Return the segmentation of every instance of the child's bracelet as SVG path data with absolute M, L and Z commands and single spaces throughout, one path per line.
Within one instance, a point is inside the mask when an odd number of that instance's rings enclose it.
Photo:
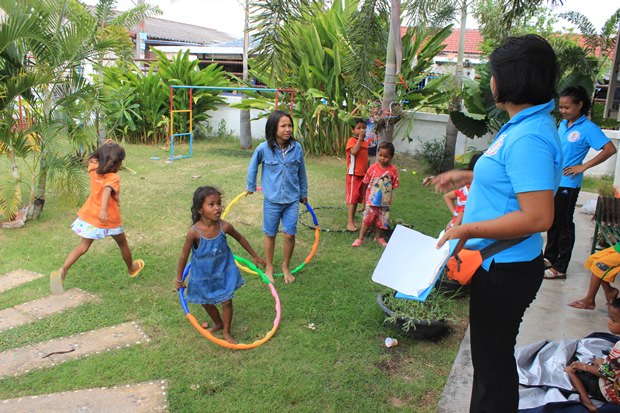
M 180 280 L 181 279 L 176 279 L 176 282 L 183 283 L 183 280 L 182 279 Z

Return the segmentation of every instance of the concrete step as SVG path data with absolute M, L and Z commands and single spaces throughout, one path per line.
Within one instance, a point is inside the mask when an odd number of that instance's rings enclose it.
M 46 342 L 26 346 L 1 352 L 0 357 L 0 378 L 20 375 L 35 369 L 51 367 L 59 363 L 125 347 L 151 341 L 135 322 L 128 322 L 123 324 L 50 340 Z
M 19 270 L 12 271 L 1 276 L 0 277 L 0 293 L 16 287 L 22 284 L 35 280 L 45 276 L 42 274 L 33 272 L 28 270 L 18 269 Z
M 66 413 L 70 412 L 125 413 L 145 413 L 168 412 L 167 393 L 167 381 L 158 381 L 107 388 L 94 388 L 11 399 L 0 401 L 0 410 L 4 413 Z
M 1 310 L 0 311 L 0 333 L 12 328 L 33 322 L 63 311 L 67 309 L 76 307 L 88 302 L 100 302 L 99 297 L 76 288 L 65 292 L 62 296 L 49 296 Z

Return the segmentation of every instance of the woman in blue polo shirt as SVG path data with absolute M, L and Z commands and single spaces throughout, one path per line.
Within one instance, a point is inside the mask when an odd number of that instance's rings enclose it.
M 563 174 L 559 188 L 554 198 L 555 206 L 554 221 L 552 226 L 547 233 L 547 242 L 544 252 L 545 268 L 544 279 L 565 279 L 575 240 L 575 226 L 573 220 L 574 212 L 583 177 L 584 171 L 603 162 L 616 153 L 616 148 L 604 134 L 601 129 L 587 118 L 591 107 L 590 99 L 585 89 L 580 86 L 568 88 L 561 92 L 559 102 L 559 109 L 563 119 L 560 124 L 558 132 L 561 140 L 563 155 Z M 591 147 L 599 152 L 595 157 L 586 162 L 582 163 Z
M 470 412 L 516 413 L 518 409 L 518 377 L 514 355 L 514 346 L 524 311 L 534 299 L 543 279 L 542 238 L 540 232 L 548 229 L 553 221 L 553 198 L 561 177 L 561 149 L 556 127 L 550 113 L 553 108 L 558 69 L 554 51 L 544 39 L 534 34 L 520 37 L 511 37 L 490 55 L 491 87 L 496 106 L 509 114 L 510 119 L 501 129 L 493 142 L 476 164 L 473 171 L 453 170 L 440 174 L 431 181 L 437 190 L 444 192 L 472 183 L 462 223 L 447 230 L 438 243 L 439 247 L 449 240 L 455 240 L 457 253 L 464 245 L 469 249 L 481 249 L 497 240 L 527 237 L 523 241 L 485 260 L 474 276 L 471 284 L 470 317 L 471 352 L 474 372 Z

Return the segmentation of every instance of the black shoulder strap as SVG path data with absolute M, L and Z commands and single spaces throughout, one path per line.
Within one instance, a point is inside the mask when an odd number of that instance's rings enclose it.
M 529 236 L 523 237 L 513 239 L 503 240 L 498 240 L 480 250 L 481 257 L 484 260 L 500 252 L 513 246 L 518 244 L 527 238 L 529 238 Z

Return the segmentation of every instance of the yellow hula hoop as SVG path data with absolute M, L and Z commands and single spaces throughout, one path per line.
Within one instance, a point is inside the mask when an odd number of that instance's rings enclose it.
M 305 259 L 303 263 L 291 270 L 291 274 L 298 272 L 308 264 L 314 256 L 316 252 L 320 238 L 320 230 L 318 221 L 313 209 L 307 201 L 305 204 L 306 208 L 311 215 L 315 226 L 315 239 L 309 254 Z M 248 191 L 243 191 L 232 200 L 227 206 L 221 216 L 221 219 L 225 219 L 234 205 L 247 195 Z M 245 273 L 253 275 L 258 275 L 258 273 L 237 261 L 235 261 L 238 268 Z M 283 273 L 278 273 L 273 276 L 283 276 Z

